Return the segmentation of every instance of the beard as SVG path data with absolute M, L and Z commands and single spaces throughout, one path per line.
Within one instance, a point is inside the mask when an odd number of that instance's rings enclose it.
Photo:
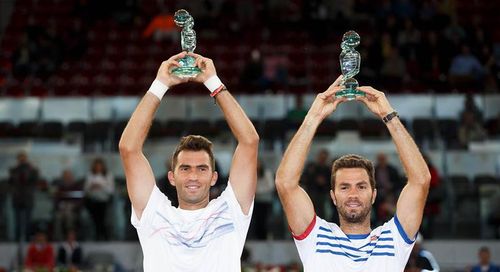
M 338 208 L 339 216 L 344 220 L 349 223 L 360 223 L 364 222 L 367 218 L 371 210 L 371 204 L 370 206 L 366 206 L 362 205 L 360 209 L 355 210 L 346 206 L 347 205 L 343 205 L 339 207 Z

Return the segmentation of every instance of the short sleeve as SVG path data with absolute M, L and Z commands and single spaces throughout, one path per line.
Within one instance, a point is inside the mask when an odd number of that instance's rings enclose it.
M 306 230 L 300 234 L 292 234 L 295 243 L 300 257 L 304 262 L 307 261 L 314 252 L 316 243 L 316 238 L 319 226 L 318 225 L 320 220 L 323 220 L 317 216 L 314 216 Z
M 396 214 L 388 223 L 391 225 L 392 231 L 394 234 L 394 240 L 397 258 L 402 262 L 406 262 L 408 258 L 415 243 L 416 237 L 411 238 L 407 235 L 402 226 Z
M 152 191 L 149 199 L 140 219 L 137 216 L 132 206 L 131 223 L 137 230 L 146 224 L 150 223 L 154 215 L 157 208 L 165 204 L 168 205 L 172 205 L 168 199 L 159 189 L 156 185 L 155 185 Z
M 241 234 L 243 239 L 245 239 L 247 234 L 254 207 L 254 201 L 252 201 L 252 204 L 247 215 L 244 214 L 234 192 L 230 181 L 226 188 L 217 200 L 218 201 L 225 201 L 227 202 L 233 218 L 235 219 L 235 223 L 239 233 Z

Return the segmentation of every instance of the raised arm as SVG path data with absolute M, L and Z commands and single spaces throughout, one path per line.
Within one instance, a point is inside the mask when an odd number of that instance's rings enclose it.
M 145 208 L 155 184 L 155 178 L 152 170 L 147 160 L 142 151 L 143 146 L 156 111 L 160 104 L 160 96 L 157 90 L 166 89 L 184 81 L 170 74 L 170 70 L 174 67 L 179 65 L 177 59 L 184 57 L 186 53 L 183 52 L 172 57 L 162 63 L 158 71 L 156 79 L 149 91 L 144 96 L 136 108 L 122 134 L 119 144 L 119 149 L 126 176 L 127 189 L 134 211 L 140 220 L 142 212 Z
M 396 146 L 401 161 L 408 178 L 408 181 L 401 193 L 397 203 L 397 216 L 405 231 L 409 238 L 415 237 L 421 224 L 425 203 L 428 193 L 430 182 L 430 173 L 426 163 L 416 144 L 397 116 L 386 123 L 388 129 Z M 394 111 L 383 93 L 370 87 L 359 87 L 358 89 L 366 93 L 366 97 L 359 97 L 356 99 L 361 101 L 376 115 L 382 119 L 383 118 Z
M 344 100 L 335 98 L 335 93 L 341 89 L 338 85 L 340 81 L 340 76 L 326 91 L 317 95 L 302 124 L 288 146 L 277 170 L 275 182 L 277 190 L 287 218 L 291 230 L 295 235 L 299 235 L 305 232 L 315 215 L 313 204 L 306 192 L 299 186 L 299 182 L 310 147 L 316 131 L 321 122 L 336 109 L 337 105 Z
M 238 143 L 234 153 L 230 169 L 229 180 L 239 203 L 244 214 L 248 214 L 254 198 L 255 194 L 257 178 L 257 164 L 259 137 L 252 123 L 246 115 L 244 111 L 225 86 L 222 86 L 216 74 L 216 70 L 212 60 L 191 52 L 190 54 L 196 57 L 196 64 L 203 71 L 193 80 L 201 83 L 205 83 L 207 87 L 211 88 L 210 84 L 206 81 L 217 82 L 217 85 L 212 84 L 216 89 L 213 93 L 217 103 L 221 109 L 230 128 Z

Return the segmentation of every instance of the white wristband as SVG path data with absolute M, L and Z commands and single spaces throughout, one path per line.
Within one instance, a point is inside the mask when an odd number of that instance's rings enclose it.
M 214 75 L 212 76 L 204 82 L 204 84 L 209 90 L 212 93 L 216 90 L 222 85 L 223 85 L 221 81 L 217 75 Z
M 156 79 L 155 79 L 151 85 L 148 91 L 149 92 L 150 92 L 156 96 L 161 100 L 162 100 L 162 98 L 169 88 L 169 87 L 162 83 L 160 80 Z

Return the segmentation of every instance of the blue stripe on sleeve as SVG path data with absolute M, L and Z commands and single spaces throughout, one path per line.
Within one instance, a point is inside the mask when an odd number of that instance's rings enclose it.
M 403 239 L 407 244 L 411 244 L 415 242 L 416 238 L 416 236 L 413 240 L 409 238 L 405 231 L 404 230 L 396 214 L 394 216 L 394 221 L 400 234 Z

